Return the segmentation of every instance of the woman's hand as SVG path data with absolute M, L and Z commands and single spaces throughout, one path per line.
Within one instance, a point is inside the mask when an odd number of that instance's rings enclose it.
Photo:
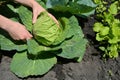
M 26 40 L 32 38 L 32 36 L 27 30 L 24 25 L 21 24 L 17 22 L 15 22 L 1 15 L 0 16 L 0 28 L 1 28 L 7 31 L 11 37 L 15 40 Z
M 11 24 L 12 26 L 7 29 L 7 31 L 11 37 L 15 40 L 27 40 L 31 38 L 32 38 L 32 36 L 27 30 L 24 25 L 21 24 L 17 22 L 12 22 Z
M 24 25 L 21 24 L 17 22 L 15 22 L 1 15 L 0 16 L 0 28 L 1 28 L 7 31 L 14 40 L 26 40 L 32 38 L 32 36 L 27 30 Z M 42 12 L 46 10 L 34 0 L 15 0 L 15 1 L 25 5 L 31 7 L 33 11 L 33 20 L 32 20 L 34 24 L 36 22 L 38 15 Z M 49 13 L 48 14 L 58 25 L 58 22 L 54 16 Z
M 33 7 L 32 5 L 33 13 L 33 23 L 35 23 L 39 14 L 44 11 L 47 11 L 45 9 L 36 2 L 33 2 Z M 58 21 L 56 19 L 52 14 L 48 13 L 48 14 L 58 25 Z
M 41 12 L 46 11 L 43 7 L 34 0 L 14 0 L 17 2 L 27 6 L 31 7 L 33 11 L 33 20 L 32 20 L 34 24 L 36 22 L 37 18 Z M 58 25 L 58 22 L 54 16 L 49 13 L 48 14 Z

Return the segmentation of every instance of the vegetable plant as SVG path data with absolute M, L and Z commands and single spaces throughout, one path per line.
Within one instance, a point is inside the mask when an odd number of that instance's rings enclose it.
M 4 10 L 8 10 L 13 11 L 9 14 L 9 18 L 13 20 L 17 21 L 25 25 L 28 31 L 32 34 L 33 34 L 33 38 L 25 42 L 23 41 L 16 41 L 11 38 L 8 33 L 1 29 L 0 30 L 0 49 L 9 51 L 16 50 L 16 52 L 14 56 L 13 57 L 10 67 L 11 71 L 17 75 L 18 76 L 22 78 L 30 76 L 42 75 L 48 72 L 57 62 L 57 56 L 68 59 L 74 59 L 78 62 L 80 62 L 82 59 L 85 52 L 87 41 L 84 37 L 84 35 L 79 24 L 77 18 L 73 15 L 84 16 L 88 16 L 91 14 L 93 14 L 95 8 L 95 4 L 90 0 L 88 1 L 91 3 L 89 4 L 88 5 L 87 1 L 81 0 L 63 0 L 65 1 L 59 0 L 46 0 L 40 1 L 42 0 L 37 0 L 47 11 L 41 13 L 38 18 L 36 23 L 34 24 L 32 24 L 32 11 L 28 8 L 25 7 L 21 5 L 11 5 L 11 3 L 4 6 L 6 7 L 3 8 L 8 8 Z M 54 22 L 48 15 L 48 14 L 47 10 L 48 11 L 56 17 L 59 23 L 59 25 Z M 83 10 L 82 8 L 84 7 L 85 9 Z M 93 4 L 92 7 L 90 4 Z M 69 12 L 69 16 L 68 14 Z
M 97 10 L 96 12 L 96 14 L 98 14 L 97 16 L 100 21 L 95 23 L 93 29 L 96 33 L 96 40 L 100 42 L 100 47 L 99 47 L 105 54 L 103 56 L 105 59 L 106 57 L 113 58 L 117 58 L 119 54 L 118 53 L 120 49 L 119 45 L 120 43 L 120 33 L 119 35 L 120 27 L 120 20 L 116 18 L 117 15 L 119 11 L 119 5 L 120 5 L 118 0 L 117 1 L 113 1 L 110 5 L 107 6 L 109 6 L 108 9 L 104 9 L 105 7 L 105 5 L 102 11 Z M 100 5 L 102 3 L 103 6 L 103 2 L 101 2 L 105 0 L 97 0 L 100 1 Z M 98 8 L 96 9 L 100 9 L 102 8 L 98 6 Z

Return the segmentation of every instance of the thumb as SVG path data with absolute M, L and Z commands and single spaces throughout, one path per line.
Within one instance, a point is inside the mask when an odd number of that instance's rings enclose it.
M 35 23 L 37 19 L 37 15 L 38 17 L 37 13 L 38 12 L 34 10 L 33 12 L 33 16 L 32 23 Z
M 57 20 L 52 14 L 48 13 L 49 16 L 59 25 L 58 21 Z

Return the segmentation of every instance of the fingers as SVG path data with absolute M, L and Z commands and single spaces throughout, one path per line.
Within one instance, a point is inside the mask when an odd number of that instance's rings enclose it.
M 35 10 L 33 12 L 33 20 L 32 20 L 34 25 L 35 21 L 36 23 L 37 18 L 40 13 L 41 12 L 39 12 Z M 59 25 L 58 21 L 57 20 L 54 16 L 49 13 L 47 14 Z
M 28 35 L 26 38 L 26 40 L 31 39 L 33 37 L 29 32 Z
M 14 40 L 21 40 L 25 41 L 32 38 L 33 37 L 30 33 L 26 31 L 27 32 L 25 32 L 22 34 L 16 34 L 18 35 L 15 34 L 11 35 Z
M 38 14 L 37 10 L 33 10 L 33 20 L 32 20 L 34 24 L 36 22 Z
M 45 9 L 36 2 L 33 4 L 32 10 L 33 8 L 33 16 L 32 23 L 34 24 L 36 22 L 38 15 L 42 12 L 47 11 Z M 57 20 L 54 16 L 49 13 L 47 14 L 58 24 L 59 24 Z
M 13 39 L 16 40 L 21 40 L 25 41 L 25 40 L 33 38 L 32 37 L 32 36 L 29 32 L 25 27 L 25 26 L 17 22 L 13 22 L 9 24 L 13 25 L 8 29 L 8 32 Z
M 36 7 L 36 8 L 33 9 L 33 18 L 32 23 L 34 24 L 36 22 L 38 15 L 42 12 L 46 10 L 42 9 L 41 10 Z
M 20 40 L 28 40 L 28 39 L 31 39 L 33 36 L 30 34 L 30 32 L 26 29 L 26 27 L 23 25 L 19 23 L 18 23 L 18 26 L 19 26 L 19 32 L 18 32 L 20 37 Z M 20 32 L 20 33 L 19 32 Z M 20 35 L 21 34 L 21 35 Z
M 48 14 L 56 23 L 56 24 L 60 25 L 59 24 L 57 20 L 54 16 L 49 13 Z
M 25 40 L 31 39 L 33 37 L 27 30 L 26 34 L 27 33 L 24 37 Z
M 22 35 L 18 37 L 15 39 L 13 40 L 19 40 L 26 41 L 32 38 L 32 35 L 30 33 L 26 35 Z
M 24 33 L 22 34 L 21 35 L 20 41 L 21 40 L 25 40 L 25 41 L 32 38 L 33 36 L 25 29 Z

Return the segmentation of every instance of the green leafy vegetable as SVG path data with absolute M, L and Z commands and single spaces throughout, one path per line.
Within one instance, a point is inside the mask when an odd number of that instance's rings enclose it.
M 33 28 L 32 21 L 32 12 L 27 8 L 23 6 L 20 6 L 18 9 L 18 13 L 22 22 L 31 33 L 32 31 L 32 26 Z
M 82 13 L 88 13 L 95 9 L 95 5 L 94 7 L 87 3 L 86 4 L 78 2 L 81 0 L 73 0 L 75 1 L 66 0 L 62 1 L 62 0 L 52 0 L 44 0 L 44 2 L 40 0 L 37 0 L 38 2 L 48 9 L 51 9 L 49 10 L 52 14 L 54 12 L 59 13 L 60 10 L 60 15 L 62 10 L 65 12 L 62 16 L 55 14 L 55 17 L 58 19 L 59 25 L 55 23 L 53 19 L 49 16 L 48 17 L 48 12 L 42 12 L 39 16 L 36 23 L 34 24 L 32 24 L 32 11 L 29 9 L 21 5 L 17 5 L 17 7 L 12 6 L 11 4 L 6 6 L 16 15 L 11 14 L 13 15 L 10 18 L 19 22 L 25 25 L 28 31 L 31 31 L 29 32 L 35 36 L 31 39 L 26 41 L 27 42 L 20 41 L 16 41 L 11 38 L 8 33 L 7 33 L 3 30 L 0 29 L 0 49 L 3 50 L 7 50 L 11 51 L 12 50 L 16 50 L 16 54 L 13 57 L 10 68 L 12 72 L 13 72 L 18 76 L 23 78 L 26 77 L 33 75 L 42 75 L 49 71 L 57 62 L 57 56 L 69 59 L 76 59 L 76 61 L 80 62 L 82 59 L 86 49 L 87 40 L 84 37 L 84 35 L 80 27 L 77 18 L 72 14 L 77 14 L 82 15 Z M 68 17 L 66 13 L 68 11 L 73 15 L 71 15 Z M 80 1 L 84 2 L 83 0 Z M 46 6 L 44 5 L 45 3 L 46 5 Z
M 1 29 L 0 30 L 0 49 L 2 50 L 6 50 L 10 51 L 13 50 L 22 51 L 27 49 L 27 44 L 26 46 L 25 42 L 21 41 L 16 41 L 11 38 L 7 32 Z
M 59 54 L 57 55 L 59 56 L 70 59 L 77 58 L 83 55 L 85 51 L 86 47 L 85 48 L 87 41 L 87 40 L 83 38 L 84 36 L 80 27 L 76 18 L 74 16 L 69 19 L 70 20 L 70 24 L 71 26 L 69 30 L 69 32 L 67 36 L 72 36 L 73 34 L 73 37 L 72 38 L 67 40 L 63 42 L 60 46 L 62 46 L 62 52 Z
M 106 9 L 102 10 L 101 9 L 105 7 L 105 4 L 108 4 L 104 2 L 104 0 L 99 1 L 95 0 L 96 3 L 99 4 L 99 5 L 96 12 L 97 12 L 98 15 L 96 16 L 102 21 L 100 22 L 96 22 L 94 25 L 93 29 L 96 33 L 96 41 L 97 39 L 100 43 L 100 49 L 106 53 L 102 56 L 105 57 L 116 58 L 118 57 L 118 53 L 120 49 L 119 47 L 120 45 L 119 46 L 120 42 L 120 33 L 119 35 L 120 29 L 120 20 L 115 17 L 118 13 L 119 1 L 115 1 L 111 2 L 109 9 L 108 7 L 108 12 L 105 12 Z
M 60 33 L 61 29 L 59 25 L 55 23 L 51 17 L 50 18 L 47 12 L 42 12 L 44 13 L 41 13 L 37 21 L 33 26 L 33 34 L 35 38 L 38 42 L 43 44 L 47 46 L 52 45 L 53 44 Z
M 20 77 L 26 77 L 32 75 L 42 75 L 46 73 L 50 69 L 54 66 L 55 63 L 56 65 L 57 60 L 54 55 L 52 55 L 48 53 L 46 54 L 47 53 L 43 53 L 40 55 L 35 56 L 27 55 L 27 52 L 26 51 L 21 53 L 16 53 L 14 56 L 10 67 L 12 71 L 13 72 Z
M 92 14 L 93 13 L 90 14 L 90 12 L 94 10 L 96 6 L 91 0 L 71 0 L 73 1 L 69 0 L 47 0 L 46 5 L 46 6 L 48 9 L 52 9 L 56 11 L 63 12 L 70 12 L 72 14 L 83 15 L 87 15 L 87 16 Z

